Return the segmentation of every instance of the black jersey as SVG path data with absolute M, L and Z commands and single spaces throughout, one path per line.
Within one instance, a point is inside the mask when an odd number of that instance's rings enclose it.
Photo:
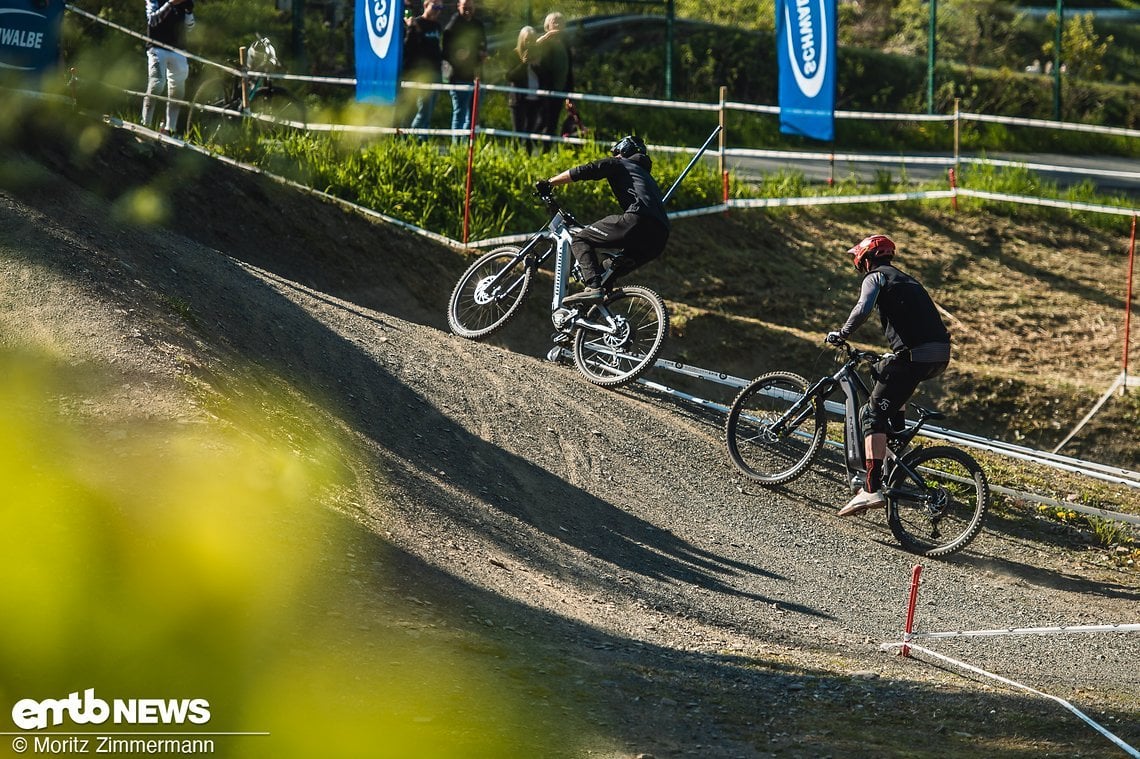
M 570 176 L 573 181 L 606 179 L 623 211 L 653 218 L 660 222 L 666 229 L 670 229 L 670 222 L 664 208 L 661 191 L 650 172 L 652 164 L 650 157 L 640 154 L 635 154 L 629 158 L 619 157 L 605 158 L 570 169 Z
M 846 338 L 865 322 L 874 308 L 878 309 L 883 332 L 892 350 L 897 352 L 910 348 L 912 359 L 918 361 L 937 361 L 949 359 L 950 336 L 933 301 L 923 286 L 915 279 L 890 265 L 880 265 L 864 276 L 859 299 L 839 333 Z

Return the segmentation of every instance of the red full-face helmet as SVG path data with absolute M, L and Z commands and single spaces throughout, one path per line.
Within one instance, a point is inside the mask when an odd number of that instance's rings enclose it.
M 888 261 L 895 255 L 896 249 L 895 243 L 887 236 L 878 234 L 866 237 L 847 252 L 853 257 L 853 263 L 858 271 L 863 272 L 868 270 L 870 261 Z

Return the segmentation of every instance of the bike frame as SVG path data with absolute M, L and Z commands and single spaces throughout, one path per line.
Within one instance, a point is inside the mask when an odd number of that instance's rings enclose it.
M 860 419 L 862 408 L 870 396 L 870 388 L 857 370 L 859 362 L 865 359 L 865 355 L 849 353 L 848 359 L 833 375 L 823 377 L 809 387 L 805 394 L 773 425 L 777 429 L 784 430 L 788 427 L 796 428 L 815 407 L 817 403 L 824 403 L 837 389 L 842 391 L 845 397 L 845 406 L 843 426 L 844 458 L 850 487 L 853 492 L 862 486 L 866 471 L 866 454 Z M 902 465 L 911 476 L 921 480 L 916 474 L 901 464 L 900 454 L 905 451 L 924 423 L 926 414 L 920 414 L 918 421 L 911 427 L 901 432 L 889 434 L 886 458 L 889 466 Z
M 865 475 L 866 467 L 866 456 L 860 426 L 860 410 L 870 395 L 870 389 L 856 370 L 857 359 L 853 357 L 831 376 L 821 378 L 805 393 L 805 398 L 810 399 L 814 402 L 825 402 L 839 388 L 845 395 L 845 410 L 843 424 L 843 432 L 845 463 L 850 482 L 854 484 L 860 482 Z
M 556 328 L 568 331 L 576 327 L 603 334 L 614 334 L 618 327 L 604 303 L 597 304 L 596 308 L 604 318 L 603 322 L 589 320 L 575 310 L 562 308 L 562 303 L 567 294 L 570 274 L 574 265 L 571 250 L 572 234 L 570 228 L 578 223 L 560 208 L 552 198 L 546 198 L 547 205 L 554 213 L 546 228 L 536 233 L 518 252 L 514 261 L 532 259 L 526 265 L 538 269 L 553 253 L 555 257 L 554 284 L 551 305 L 551 312 Z M 506 265 L 495 279 L 488 283 L 488 289 L 493 288 L 514 268 Z M 536 257 L 533 252 L 535 247 L 544 240 L 551 242 L 551 248 Z M 614 257 L 614 253 L 601 250 L 600 255 Z

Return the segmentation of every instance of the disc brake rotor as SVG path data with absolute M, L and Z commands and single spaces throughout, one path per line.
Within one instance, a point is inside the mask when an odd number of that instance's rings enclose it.
M 498 289 L 491 290 L 491 285 L 495 278 L 495 274 L 482 278 L 474 289 L 473 297 L 476 303 L 480 305 L 487 305 L 497 300 L 498 293 Z
M 634 331 L 631 325 L 626 319 L 619 317 L 616 321 L 614 333 L 604 335 L 604 341 L 609 348 L 616 350 L 630 344 L 634 338 Z

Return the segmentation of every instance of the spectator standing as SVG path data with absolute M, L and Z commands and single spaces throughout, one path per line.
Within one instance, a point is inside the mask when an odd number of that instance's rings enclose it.
M 443 7 L 441 0 L 424 0 L 423 14 L 408 21 L 405 31 L 403 61 L 403 70 L 405 78 L 421 84 L 440 84 L 442 80 L 442 30 L 438 21 Z M 411 129 L 429 129 L 438 91 L 429 89 L 417 89 L 417 104 L 415 113 L 409 125 Z M 427 139 L 421 135 L 421 141 Z
M 186 31 L 194 27 L 193 0 L 146 0 L 147 36 L 149 40 L 146 45 L 148 75 L 146 93 L 143 101 L 141 118 L 144 126 L 153 127 L 154 108 L 153 101 L 149 96 L 160 92 L 165 81 L 167 102 L 165 111 L 166 117 L 159 130 L 167 134 L 178 133 L 181 104 L 172 101 L 184 98 L 185 83 L 188 75 L 188 63 L 185 55 L 170 48 L 184 49 Z
M 528 25 L 520 30 L 515 50 L 519 62 L 507 71 L 506 78 L 507 84 L 513 87 L 535 90 L 539 87 L 538 73 L 534 64 L 534 48 L 538 35 L 535 29 Z M 512 92 L 507 96 L 512 118 L 512 129 L 516 132 L 534 133 L 538 131 L 538 114 L 540 102 L 538 95 Z M 529 138 L 526 142 L 528 153 L 533 142 Z
M 560 12 L 551 12 L 544 18 L 544 33 L 535 43 L 538 56 L 538 76 L 541 89 L 564 92 L 573 90 L 573 69 L 570 51 L 563 32 L 564 18 Z M 547 96 L 542 99 L 539 112 L 539 131 L 552 136 L 560 134 L 561 116 L 566 98 L 562 96 Z M 551 143 L 545 143 L 544 148 L 548 149 Z
M 446 82 L 455 85 L 472 85 L 481 72 L 483 63 L 487 56 L 487 40 L 483 23 L 475 17 L 475 0 L 459 0 L 456 13 L 444 28 L 442 38 L 443 66 Z M 452 109 L 451 129 L 456 130 L 469 130 L 471 126 L 473 94 L 471 89 L 453 90 L 451 91 Z

